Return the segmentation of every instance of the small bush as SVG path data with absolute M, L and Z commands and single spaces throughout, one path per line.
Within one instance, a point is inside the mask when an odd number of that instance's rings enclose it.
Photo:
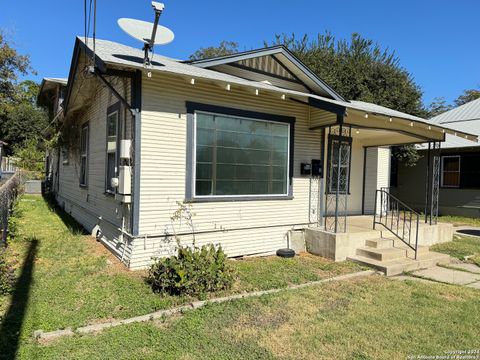
M 0 294 L 3 295 L 10 293 L 13 288 L 15 278 L 14 275 L 14 268 L 12 264 L 8 262 L 4 249 L 0 247 Z
M 19 222 L 20 216 L 21 218 L 21 213 L 19 209 L 18 204 L 16 201 L 12 206 L 12 210 L 9 215 L 8 220 L 8 226 L 7 241 L 9 242 L 13 240 L 17 234 L 18 232 Z
M 228 266 L 226 256 L 221 247 L 216 247 L 210 244 L 200 247 L 179 247 L 177 256 L 165 258 L 157 258 L 149 270 L 148 281 L 154 291 L 164 294 L 175 295 L 201 295 L 207 293 L 231 288 L 234 278 L 233 270 Z

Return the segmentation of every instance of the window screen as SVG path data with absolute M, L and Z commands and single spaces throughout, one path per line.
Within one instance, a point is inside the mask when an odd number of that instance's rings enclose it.
M 253 195 L 288 195 L 289 136 L 290 125 L 286 123 L 258 120 L 196 112 L 196 135 L 195 196 L 230 196 Z
M 329 140 L 328 162 L 329 168 L 328 189 L 329 193 L 336 193 L 338 184 L 340 180 L 339 188 L 339 192 L 344 194 L 349 192 L 351 153 L 351 138 L 346 138 L 341 142 L 341 146 L 339 146 L 339 138 L 330 135 Z M 340 160 L 340 168 L 338 166 Z

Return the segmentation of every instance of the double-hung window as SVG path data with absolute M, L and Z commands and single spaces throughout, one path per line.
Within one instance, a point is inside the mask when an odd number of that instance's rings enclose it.
M 281 196 L 289 196 L 290 162 L 290 140 L 293 122 L 283 121 L 273 121 L 265 119 L 196 111 L 194 115 L 194 167 L 193 194 L 195 198 Z
M 81 129 L 80 146 L 80 173 L 79 182 L 80 186 L 87 186 L 88 178 L 88 157 L 89 135 L 89 130 L 88 123 L 83 125 Z
M 352 139 L 348 137 L 343 137 L 340 144 L 340 137 L 335 135 L 330 135 L 328 145 L 328 162 L 329 166 L 328 177 L 328 193 L 336 193 L 338 188 L 339 193 L 345 194 L 349 193 L 350 172 L 351 154 L 351 147 Z
M 460 156 L 456 155 L 454 156 L 442 156 L 442 168 L 441 183 L 442 187 L 451 187 L 458 188 L 460 185 Z
M 106 154 L 106 193 L 115 193 L 115 189 L 111 183 L 113 177 L 114 179 L 117 175 L 117 157 L 118 135 L 119 115 L 119 111 L 115 110 L 107 115 L 107 132 L 106 141 L 107 145 Z

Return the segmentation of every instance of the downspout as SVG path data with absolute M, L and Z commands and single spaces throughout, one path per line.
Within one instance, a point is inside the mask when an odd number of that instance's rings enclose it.
M 142 96 L 142 73 L 140 70 L 136 70 L 132 83 L 132 103 L 135 109 L 134 116 L 134 129 L 133 133 L 134 141 L 134 169 L 132 183 L 132 196 L 131 219 L 131 233 L 138 237 L 139 233 L 140 203 L 140 189 L 141 143 L 141 118 Z

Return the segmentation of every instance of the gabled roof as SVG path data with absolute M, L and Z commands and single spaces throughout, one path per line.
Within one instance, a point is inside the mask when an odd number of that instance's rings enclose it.
M 58 85 L 59 86 L 66 86 L 67 84 L 68 79 L 66 78 L 43 78 L 42 83 L 41 81 L 39 92 L 37 98 L 37 104 L 41 106 L 49 105 L 48 104 L 48 99 L 44 98 L 47 92 L 55 91 Z
M 318 95 L 332 98 L 332 99 L 345 101 L 345 99 L 329 86 L 283 45 L 269 47 L 242 52 L 229 55 L 184 62 L 194 66 L 204 68 L 213 68 L 220 65 L 242 66 L 254 70 L 259 70 L 272 69 L 276 64 L 277 70 L 283 77 L 302 82 L 312 92 Z
M 356 110 L 371 112 L 387 116 L 397 117 L 409 120 L 427 122 L 424 119 L 384 107 L 366 102 L 356 101 L 337 100 L 313 94 L 281 88 L 264 82 L 258 82 L 196 66 L 161 55 L 155 54 L 152 60 L 151 67 L 149 68 L 152 72 L 167 73 L 194 78 L 199 80 L 204 79 L 210 81 L 215 81 L 227 84 L 244 86 L 263 91 L 294 96 L 305 99 L 312 98 L 330 103 L 333 106 L 343 107 Z M 106 40 L 96 39 L 96 49 L 97 65 L 102 71 L 109 65 L 140 69 L 144 69 L 143 60 L 143 51 L 139 48 L 134 48 L 114 42 Z M 90 57 L 92 53 L 92 39 L 88 40 L 88 48 L 85 44 L 83 38 L 77 37 L 75 55 L 81 50 L 86 50 Z M 72 59 L 72 66 L 70 71 L 68 89 L 72 87 L 71 83 L 74 79 L 75 59 Z
M 463 121 L 480 120 L 480 98 L 443 113 L 430 119 L 430 121 L 441 124 L 448 123 Z
M 443 125 L 462 132 L 466 132 L 478 135 L 480 136 L 480 99 L 476 99 L 458 107 L 431 118 L 430 121 L 434 123 Z M 476 146 L 478 145 L 466 140 L 447 134 L 446 141 L 441 144 L 441 148 L 462 148 Z
M 421 124 L 422 128 L 434 129 L 454 134 L 454 130 L 450 131 L 447 126 L 432 126 L 431 122 L 421 118 L 371 103 L 355 101 L 338 100 L 308 92 L 293 90 L 275 86 L 267 82 L 255 81 L 193 65 L 156 54 L 151 61 L 149 69 L 153 74 L 170 74 L 180 76 L 190 81 L 203 81 L 229 87 L 249 89 L 258 95 L 265 93 L 287 99 L 295 100 L 308 105 L 315 104 L 323 109 L 336 114 L 345 114 L 351 110 L 353 113 L 364 114 L 367 119 L 367 112 L 377 118 L 394 118 L 399 119 L 403 122 L 407 121 L 412 127 L 414 122 Z M 139 48 L 134 48 L 111 41 L 96 39 L 96 66 L 100 72 L 104 72 L 110 67 L 116 68 L 144 70 L 143 60 L 144 56 L 143 51 Z M 75 83 L 77 67 L 81 54 L 84 50 L 89 58 L 93 56 L 93 40 L 88 39 L 88 47 L 82 38 L 77 37 L 68 80 L 67 91 L 64 103 L 64 113 L 68 114 L 70 107 L 70 96 Z M 470 139 L 472 134 L 459 132 L 459 136 L 466 136 Z

